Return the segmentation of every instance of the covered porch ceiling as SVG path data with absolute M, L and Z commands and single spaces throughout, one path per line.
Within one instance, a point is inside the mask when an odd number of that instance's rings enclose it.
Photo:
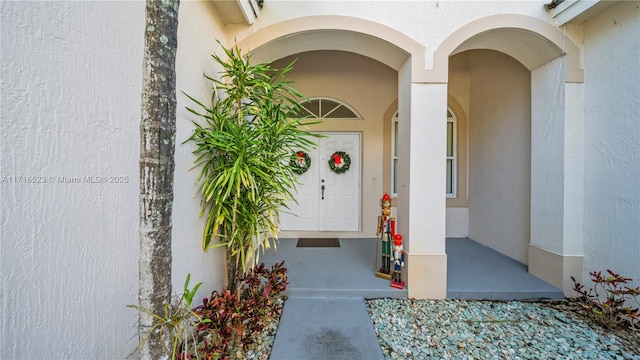
M 321 50 L 335 50 L 356 53 L 377 60 L 397 71 L 409 58 L 410 54 L 397 46 L 379 38 L 362 33 L 352 31 L 332 29 L 322 29 L 294 33 L 277 38 L 255 49 L 250 49 L 253 59 L 258 62 L 267 62 L 283 58 L 287 56 L 305 52 Z
M 501 52 L 514 58 L 524 65 L 528 70 L 533 70 L 563 55 L 563 49 L 558 48 L 554 43 L 539 35 L 527 30 L 512 28 L 501 28 L 486 31 L 478 34 L 465 41 L 456 48 L 451 54 L 451 56 L 469 50 L 487 49 Z

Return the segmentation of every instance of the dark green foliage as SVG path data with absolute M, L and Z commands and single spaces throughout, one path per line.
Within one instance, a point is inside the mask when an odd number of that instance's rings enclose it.
M 281 302 L 276 301 L 285 293 L 288 282 L 283 261 L 268 269 L 262 263 L 246 273 L 240 282 L 237 293 L 233 293 L 229 290 L 214 291 L 210 298 L 203 298 L 203 304 L 193 309 L 194 313 L 200 318 L 207 321 L 199 323 L 195 335 L 196 346 L 188 345 L 189 352 L 195 348 L 201 359 L 227 359 L 253 341 L 253 335 L 263 330 L 267 320 L 280 316 Z
M 640 305 L 638 298 L 640 295 L 640 287 L 631 288 L 627 284 L 632 282 L 632 278 L 626 278 L 610 270 L 607 270 L 609 276 L 603 276 L 601 271 L 593 271 L 589 273 L 592 277 L 592 282 L 596 285 L 588 291 L 584 289 L 584 285 L 576 281 L 574 277 L 570 277 L 574 283 L 574 290 L 578 295 L 578 299 L 591 316 L 600 323 L 607 327 L 616 327 L 625 324 L 635 327 L 640 327 L 640 316 L 639 309 L 629 306 L 630 301 Z

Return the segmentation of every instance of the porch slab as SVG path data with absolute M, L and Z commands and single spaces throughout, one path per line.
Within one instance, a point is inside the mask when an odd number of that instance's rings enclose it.
M 296 248 L 297 238 L 286 238 L 279 241 L 277 251 L 271 249 L 261 256 L 260 261 L 269 266 L 283 260 L 288 270 L 289 284 L 286 296 L 317 297 L 408 298 L 408 289 L 400 290 L 390 287 L 390 282 L 375 276 L 376 246 L 376 238 L 340 238 L 340 248 Z M 522 300 L 529 299 L 560 299 L 564 297 L 561 290 L 528 273 L 526 265 L 497 252 L 470 239 L 462 238 L 449 238 L 446 242 L 447 264 L 447 298 L 454 299 Z M 379 258 L 376 265 L 380 266 Z
M 289 282 L 286 296 L 320 297 L 403 298 L 407 298 L 408 294 L 407 289 L 401 290 L 390 287 L 390 281 L 376 277 L 374 265 L 376 258 L 376 238 L 340 238 L 340 247 L 318 247 L 312 248 L 296 247 L 297 239 L 293 238 L 280 239 L 276 250 L 271 249 L 261 256 L 260 262 L 264 262 L 267 267 L 284 260 Z M 380 266 L 380 259 L 376 264 Z
M 448 261 L 447 272 L 447 298 L 466 299 L 517 300 L 548 298 L 549 299 L 564 299 L 563 291 L 528 273 L 527 266 L 473 240 L 466 238 L 449 238 L 446 242 L 446 250 Z

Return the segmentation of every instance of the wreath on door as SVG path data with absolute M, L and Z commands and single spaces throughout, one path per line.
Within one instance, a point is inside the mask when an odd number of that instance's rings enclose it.
M 346 153 L 342 151 L 335 151 L 331 156 L 328 161 L 329 166 L 331 170 L 338 174 L 342 174 L 346 172 L 350 168 L 351 162 L 350 156 Z
M 311 158 L 306 152 L 302 151 L 297 151 L 299 152 L 294 153 L 291 158 L 289 163 L 292 168 L 294 173 L 300 175 L 306 172 L 310 168 L 311 162 Z

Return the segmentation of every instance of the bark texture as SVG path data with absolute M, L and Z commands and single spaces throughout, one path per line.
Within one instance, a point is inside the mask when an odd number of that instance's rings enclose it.
M 140 247 L 139 270 L 139 305 L 157 314 L 164 314 L 164 305 L 171 302 L 171 221 L 173 194 L 174 158 L 176 123 L 175 59 L 176 55 L 179 0 L 159 1 L 147 0 L 146 5 L 146 16 L 144 70 L 142 97 L 140 168 Z M 155 331 L 141 349 L 139 356 L 143 359 L 160 359 L 166 357 L 165 347 L 170 339 L 162 335 L 160 331 Z M 140 311 L 139 327 L 138 332 L 141 340 L 153 325 L 153 318 Z

